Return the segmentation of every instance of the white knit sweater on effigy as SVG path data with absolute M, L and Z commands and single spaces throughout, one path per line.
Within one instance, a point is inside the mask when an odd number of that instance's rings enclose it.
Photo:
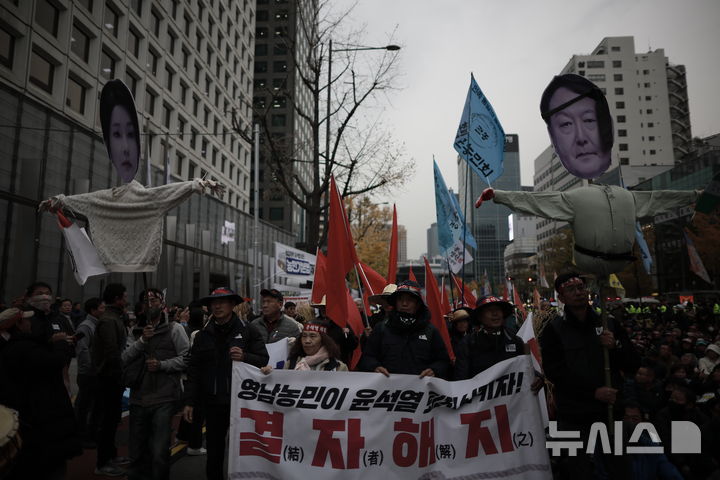
M 53 199 L 61 206 L 66 207 L 87 217 L 89 224 L 90 235 L 102 262 L 109 271 L 118 272 L 134 272 L 155 271 L 161 255 L 165 213 L 181 203 L 195 192 L 203 192 L 203 182 L 198 179 L 190 181 L 170 184 L 152 188 L 146 188 L 136 181 L 115 188 L 71 196 L 59 195 Z

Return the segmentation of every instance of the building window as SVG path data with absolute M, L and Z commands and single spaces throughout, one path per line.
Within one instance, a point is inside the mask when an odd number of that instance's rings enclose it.
M 620 160 L 620 165 L 629 165 L 629 158 L 623 157 L 621 157 Z
M 86 87 L 80 83 L 74 78 L 71 75 L 68 79 L 68 89 L 66 99 L 66 105 L 73 110 L 81 114 L 85 114 L 85 107 Z
M 256 20 L 259 21 L 267 21 L 269 17 L 268 11 L 266 10 L 258 10 L 256 14 Z
M 287 72 L 287 67 L 288 69 L 287 62 L 285 61 L 277 61 L 273 62 L 273 72 L 276 73 L 282 73 Z
M 48 0 L 38 0 L 36 3 L 35 22 L 48 32 L 57 37 L 58 30 L 59 14 L 60 14 L 59 9 Z
M 268 66 L 267 62 L 262 61 L 260 62 L 255 62 L 254 72 L 257 73 L 267 73 L 268 69 Z
M 30 82 L 49 93 L 52 93 L 55 67 L 53 63 L 43 54 L 33 49 L 32 54 L 30 68 L 30 74 L 29 78 Z
M 188 86 L 183 82 L 181 80 L 180 85 L 181 94 L 180 97 L 181 102 L 184 106 L 186 103 L 188 90 Z
M 119 14 L 110 4 L 106 4 L 104 15 L 104 19 L 103 23 L 105 28 L 109 31 L 111 35 L 117 38 L 118 34 Z
M 149 115 L 153 116 L 155 112 L 155 106 L 156 96 L 152 91 L 148 90 L 146 90 L 145 103 L 145 110 Z
M 261 109 L 266 107 L 266 100 L 264 96 L 255 96 L 253 100 L 253 107 L 256 108 Z
M 605 62 L 601 60 L 600 61 L 596 60 L 592 60 L 594 61 L 588 61 L 587 64 L 587 68 L 604 68 L 605 64 Z
M 175 174 L 180 177 L 182 174 L 182 172 L 184 164 L 184 157 L 181 153 L 177 153 L 176 159 L 175 170 Z
M 621 68 L 622 66 L 622 61 L 618 60 L 613 60 L 612 63 L 613 68 Z
M 652 122 L 648 122 L 647 126 L 649 127 L 647 128 L 652 128 L 654 127 L 654 123 Z
M 624 115 L 618 115 L 617 118 L 617 122 L 620 123 L 625 123 L 626 121 L 626 116 Z
M 176 44 L 177 36 L 173 31 L 168 28 L 167 35 L 168 33 L 167 47 L 168 51 L 169 51 L 171 56 L 174 56 L 175 52 L 175 46 Z
M 278 20 L 287 20 L 289 16 L 288 11 L 289 10 L 278 10 L 275 15 L 275 19 Z
M 184 139 L 184 133 L 186 125 L 186 120 L 179 116 L 178 117 L 178 126 L 177 131 L 179 139 L 182 140 Z
M 151 73 L 156 76 L 158 67 L 159 59 L 159 55 L 154 50 L 150 49 L 148 51 L 148 62 L 145 66 L 150 69 Z
M 160 38 L 160 25 L 161 21 L 159 13 L 153 9 L 151 11 L 151 15 L 150 28 L 156 38 Z
M 116 60 L 103 48 L 101 55 L 101 63 L 100 67 L 101 69 L 101 76 L 102 76 L 109 80 L 114 78 L 115 70 L 115 66 Z
M 615 103 L 615 107 L 618 109 L 624 109 L 625 107 L 625 102 L 619 101 Z
M 624 93 L 624 89 L 621 87 L 617 87 L 614 89 L 614 93 L 617 95 L 623 95 Z
M 273 51 L 274 55 L 286 55 L 288 54 L 288 50 L 287 46 L 281 43 L 276 43 L 274 46 Z
M 274 91 L 277 91 L 285 87 L 286 78 L 274 78 L 272 81 L 272 87 Z
M 137 87 L 139 79 L 140 78 L 128 70 L 126 70 L 126 82 L 134 98 L 137 98 Z
M 282 108 L 286 107 L 287 101 L 286 97 L 282 96 L 278 96 L 273 99 L 272 107 L 275 108 Z
M 647 69 L 644 69 L 643 71 L 643 75 L 647 75 L 651 72 Z
M 202 70 L 202 68 L 200 64 L 199 63 L 195 63 L 194 65 L 195 73 L 195 84 L 199 85 L 200 83 L 200 78 Z
M 140 34 L 133 29 L 129 29 L 128 42 L 128 49 L 135 58 L 139 58 L 140 48 L 140 42 L 141 38 Z
M 93 0 L 77 0 L 77 3 L 84 7 L 88 12 L 92 13 L 93 9 Z
M 191 132 L 190 145 L 191 149 L 193 149 L 193 151 L 196 147 L 196 141 L 198 134 L 197 130 L 196 130 L 193 128 L 191 128 Z
M 613 80 L 616 81 L 622 81 L 623 79 L 623 75 L 621 74 L 613 74 Z
M 616 52 L 617 52 L 621 51 L 621 47 L 619 46 L 611 46 L 611 51 Z
M 654 149 L 650 149 L 650 155 L 654 155 L 656 154 L 656 150 Z
M 165 127 L 169 128 L 170 126 L 172 113 L 172 109 L 168 104 L 164 103 L 163 104 L 163 123 Z
M 188 169 L 188 180 L 191 180 L 195 178 L 195 174 L 197 167 L 195 163 L 191 162 L 189 162 Z
M 288 33 L 288 31 L 287 27 L 283 26 L 276 26 L 274 29 L 274 37 L 277 38 L 287 37 Z
M 646 113 L 648 114 L 652 114 L 653 112 L 653 110 L 651 109 L 646 109 Z
M 655 137 L 653 136 L 649 136 L 648 139 L 648 141 L 655 141 Z
M 173 86 L 173 82 L 175 73 L 167 66 L 165 67 L 166 79 L 166 88 L 171 92 L 172 92 Z
M 268 28 L 264 27 L 260 27 L 256 28 L 256 38 L 258 39 L 267 38 L 268 36 Z
M 588 77 L 589 80 L 592 81 L 596 82 L 600 81 L 604 81 L 607 79 L 606 78 L 605 74 L 589 74 Z
M 193 95 L 193 114 L 196 118 L 197 117 L 199 108 L 199 99 L 197 96 Z
M 130 6 L 133 11 L 139 16 L 141 17 L 142 15 L 142 0 L 130 0 Z
M 269 219 L 272 221 L 279 221 L 283 220 L 283 217 L 284 211 L 283 207 L 271 207 L 269 210 Z
M 185 34 L 189 39 L 190 35 L 191 28 L 192 22 L 192 18 L 185 14 L 184 17 L 184 30 Z
M 268 45 L 266 44 L 256 44 L 255 49 L 255 56 L 266 56 L 268 51 Z
M 89 51 L 90 37 L 81 29 L 77 23 L 74 23 L 71 39 L 71 51 L 75 53 L 80 58 L 87 63 L 89 59 Z
M 14 54 L 14 47 L 15 39 L 13 35 L 8 32 L 0 26 L 0 63 L 6 67 L 11 69 L 13 64 Z
M 282 114 L 276 114 L 271 116 L 271 122 L 272 126 L 277 127 L 282 127 L 286 126 L 286 115 Z
M 618 137 L 626 137 L 627 135 L 627 130 L 623 129 L 619 129 L 618 132 Z
M 622 143 L 620 144 L 619 145 L 619 151 L 627 151 L 628 149 L 628 144 L 624 144 Z
M 184 69 L 187 70 L 189 65 L 189 62 L 190 52 L 184 48 L 182 50 L 182 64 Z

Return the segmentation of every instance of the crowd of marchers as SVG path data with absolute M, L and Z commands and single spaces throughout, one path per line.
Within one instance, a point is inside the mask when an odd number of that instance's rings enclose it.
M 409 280 L 372 297 L 373 312 L 361 337 L 327 317 L 324 300 L 317 304 L 285 302 L 281 291 L 262 289 L 257 315 L 250 309 L 251 302 L 224 287 L 186 305 L 166 305 L 162 291 L 150 287 L 131 300 L 123 284 L 107 284 L 101 298 L 89 298 L 84 304 L 55 298 L 49 285 L 36 281 L 0 317 L 0 427 L 8 411 L 19 426 L 5 433 L 14 447 L 0 464 L 1 479 L 64 479 L 68 460 L 89 449 L 96 450 L 95 474 L 136 479 L 170 479 L 171 447 L 178 441 L 186 443 L 186 454 L 206 457 L 207 479 L 226 478 L 225 444 L 230 422 L 232 362 L 245 362 L 269 373 L 271 369 L 266 344 L 287 341 L 288 357 L 283 369 L 343 372 L 350 370 L 460 380 L 469 379 L 501 361 L 530 352 L 530 347 L 516 335 L 523 318 L 514 304 L 490 295 L 447 313 L 441 326 L 448 329 L 450 341 L 446 343 L 424 300 L 421 286 Z M 530 386 L 534 394 L 547 395 L 550 414 L 561 431 L 576 430 L 587 440 L 593 422 L 609 422 L 609 412 L 629 426 L 651 421 L 664 445 L 669 445 L 672 420 L 695 422 L 702 432 L 702 454 L 638 454 L 621 456 L 583 453 L 552 459 L 555 478 L 701 479 L 720 476 L 720 304 L 609 305 L 605 325 L 582 276 L 571 272 L 556 277 L 555 286 L 562 309 L 543 301 L 533 313 L 543 365 Z M 118 457 L 116 434 L 123 410 L 129 410 L 129 457 Z M 608 352 L 610 384 L 606 381 L 605 352 Z M 76 376 L 71 377 L 71 362 L 77 362 Z M 647 446 L 658 440 L 643 436 Z

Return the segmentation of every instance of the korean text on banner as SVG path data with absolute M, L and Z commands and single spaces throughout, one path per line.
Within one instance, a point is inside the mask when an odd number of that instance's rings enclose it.
M 454 143 L 454 148 L 475 172 L 489 184 L 501 176 L 503 172 L 503 161 L 505 138 L 505 133 L 490 103 L 477 84 L 472 74 L 471 81 L 462 115 Z
M 537 400 L 529 388 L 534 377 L 530 357 L 523 355 L 499 363 L 470 380 L 449 382 L 436 378 L 394 374 L 389 378 L 373 373 L 336 373 L 275 370 L 266 376 L 254 367 L 238 362 L 234 362 L 229 449 L 229 477 L 249 479 L 285 478 L 342 479 L 379 478 L 388 479 L 455 478 L 481 473 L 487 478 L 532 479 L 552 479 L 542 422 Z

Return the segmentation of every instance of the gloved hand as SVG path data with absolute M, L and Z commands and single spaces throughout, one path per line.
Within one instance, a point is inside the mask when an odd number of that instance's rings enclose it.
M 478 198 L 475 203 L 475 207 L 478 208 L 482 205 L 483 201 L 489 200 L 494 198 L 494 189 L 490 188 L 486 188 Z

